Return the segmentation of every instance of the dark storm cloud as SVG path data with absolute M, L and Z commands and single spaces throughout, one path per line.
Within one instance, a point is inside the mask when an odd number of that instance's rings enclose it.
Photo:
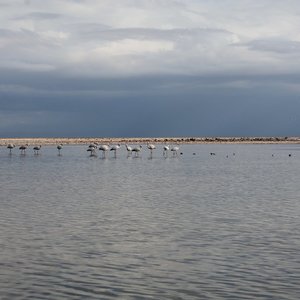
M 291 134 L 296 135 L 299 124 L 299 117 L 300 105 L 297 97 L 287 96 L 279 89 L 275 89 L 271 92 L 261 87 L 251 90 L 242 88 L 233 90 L 225 87 L 211 88 L 206 87 L 187 91 L 176 90 L 163 94 L 159 91 L 148 93 L 122 93 L 117 97 L 89 95 L 87 100 L 86 95 L 74 93 L 54 96 L 50 94 L 38 95 L 10 95 L 4 104 L 3 110 L 7 116 L 14 114 L 17 125 L 23 119 L 22 126 L 14 133 L 20 135 L 30 132 L 35 136 L 44 135 L 53 136 L 58 135 L 87 136 L 164 136 L 168 135 L 181 136 L 201 135 L 205 136 L 214 135 L 273 135 L 286 135 Z M 1 126 L 3 136 L 14 124 L 8 126 Z M 285 97 L 285 101 L 281 101 L 282 97 Z
M 6 117 L 2 117 L 0 135 L 7 136 L 13 134 L 19 136 L 26 136 L 29 132 L 34 136 L 55 136 L 59 135 L 78 136 L 173 136 L 248 135 L 297 135 L 300 117 L 300 105 L 297 95 L 286 94 L 280 86 L 283 82 L 300 84 L 300 75 L 278 76 L 274 75 L 257 77 L 249 76 L 169 76 L 165 77 L 161 76 L 129 78 L 107 78 L 103 80 L 80 78 L 62 78 L 57 74 L 42 73 L 42 74 L 29 73 L 25 76 L 10 71 L 0 77 L 2 83 L 0 87 L 1 111 Z M 253 83 L 254 87 L 240 87 L 235 84 L 241 81 Z M 14 80 L 15 87 L 11 90 L 6 87 Z M 27 87 L 29 91 L 23 90 L 18 94 L 18 87 Z M 272 89 L 265 86 L 272 85 Z M 10 121 L 12 116 L 15 122 Z

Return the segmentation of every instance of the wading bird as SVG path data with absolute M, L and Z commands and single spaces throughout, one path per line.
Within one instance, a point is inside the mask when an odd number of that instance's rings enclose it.
M 99 145 L 99 150 L 102 151 L 102 156 L 105 157 L 106 157 L 106 152 L 110 150 L 110 149 L 109 145 L 101 145 L 100 147 Z
M 96 156 L 96 147 L 93 147 L 89 146 L 87 150 L 89 152 L 90 152 L 91 157 L 92 156 Z
M 175 146 L 171 148 L 172 153 L 173 151 L 173 156 L 178 156 L 178 152 L 179 148 L 178 146 Z
M 95 156 L 96 154 L 97 144 L 93 143 L 91 143 L 88 147 L 87 151 L 90 152 L 91 156 Z
M 137 157 L 141 151 L 142 147 L 141 145 L 132 149 L 132 152 L 135 152 L 135 156 Z
M 169 145 L 164 145 L 163 148 L 163 156 L 166 156 L 167 158 L 170 149 Z
M 33 147 L 34 153 L 34 154 L 38 155 L 39 154 L 39 150 L 40 150 L 42 146 L 40 145 L 38 146 Z
M 147 147 L 150 151 L 151 158 L 152 156 L 154 148 L 155 150 L 156 148 L 157 147 L 153 144 L 147 144 Z
M 15 146 L 15 145 L 10 143 L 10 144 L 7 145 L 7 149 L 8 148 L 10 152 L 8 153 L 12 154 L 12 150 Z
M 57 144 L 58 154 L 59 155 L 61 155 L 61 150 L 63 147 L 62 143 L 61 145 L 60 143 L 58 146 Z
M 118 150 L 120 148 L 120 144 L 116 144 L 118 145 L 113 145 L 110 149 L 110 151 L 114 151 L 114 157 L 116 157 L 117 148 Z
M 24 144 L 26 145 L 21 145 L 19 148 L 20 151 L 21 149 L 21 154 L 25 154 L 26 150 L 28 146 L 28 144 Z
M 132 153 L 132 147 L 131 147 L 126 144 L 125 146 L 128 154 L 129 155 L 133 154 Z

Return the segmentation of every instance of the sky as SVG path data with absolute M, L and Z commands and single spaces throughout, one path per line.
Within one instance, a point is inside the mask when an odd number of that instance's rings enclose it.
M 174 136 L 300 136 L 300 0 L 86 0 L 0 0 L 0 137 L 167 137 Z

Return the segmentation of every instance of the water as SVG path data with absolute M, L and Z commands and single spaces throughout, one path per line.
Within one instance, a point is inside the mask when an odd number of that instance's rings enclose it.
M 16 148 L 10 157 L 6 148 L 0 148 L 0 299 L 247 299 L 298 299 L 300 292 L 300 188 L 300 145 L 183 145 L 180 149 L 184 154 L 177 157 L 162 158 L 162 147 L 158 145 L 151 160 L 145 148 L 140 158 L 127 157 L 125 149 L 121 148 L 116 158 L 110 153 L 108 158 L 89 157 L 85 146 L 65 146 L 60 157 L 55 147 L 43 147 L 40 155 L 33 155 L 32 148 L 23 157 Z

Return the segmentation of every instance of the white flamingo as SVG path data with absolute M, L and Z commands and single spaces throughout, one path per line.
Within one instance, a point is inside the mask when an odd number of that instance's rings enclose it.
M 15 146 L 15 145 L 10 143 L 10 144 L 7 145 L 8 150 L 9 148 L 10 154 L 12 154 L 12 150 Z
M 131 155 L 132 153 L 132 147 L 131 147 L 126 144 L 125 145 L 128 155 Z
M 40 150 L 42 146 L 40 145 L 38 146 L 33 147 L 34 153 L 34 154 L 38 155 Z
M 173 151 L 173 156 L 178 156 L 179 147 L 177 146 L 175 146 L 171 148 L 172 153 Z
M 137 157 L 141 151 L 142 150 L 142 146 L 141 145 L 132 149 L 132 152 L 135 152 L 135 156 Z
M 104 144 L 104 145 L 99 146 L 99 150 L 102 151 L 102 156 L 105 157 L 106 157 L 106 152 L 110 150 L 110 149 L 109 145 Z
M 120 144 L 116 144 L 118 145 L 113 145 L 110 149 L 110 151 L 114 151 L 114 157 L 116 157 L 116 153 L 119 148 L 120 148 Z
M 153 144 L 147 144 L 147 148 L 150 150 L 150 154 L 151 158 L 153 154 L 153 150 L 157 149 L 155 148 L 157 147 Z
M 163 156 L 168 156 L 168 154 L 170 150 L 170 146 L 168 145 L 164 145 L 163 148 Z

